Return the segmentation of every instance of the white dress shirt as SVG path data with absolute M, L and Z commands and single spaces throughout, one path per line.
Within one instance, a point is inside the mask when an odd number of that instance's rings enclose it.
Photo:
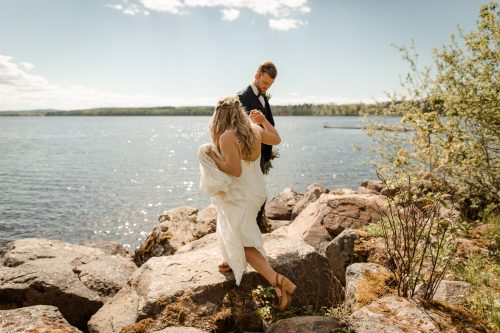
M 250 85 L 253 91 L 256 96 L 259 94 L 259 90 L 258 89 L 252 81 Z M 258 98 L 264 108 L 265 108 L 265 100 L 263 95 L 260 95 Z

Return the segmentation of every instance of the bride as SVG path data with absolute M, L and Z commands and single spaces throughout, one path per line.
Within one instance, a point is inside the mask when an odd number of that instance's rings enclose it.
M 281 139 L 277 131 L 264 116 L 261 112 L 253 109 L 247 117 L 237 97 L 227 97 L 220 100 L 216 106 L 209 127 L 212 141 L 218 152 L 209 146 L 207 154 L 212 158 L 219 170 L 230 176 L 231 180 L 225 193 L 220 192 L 213 197 L 213 202 L 217 209 L 217 239 L 224 262 L 219 267 L 220 271 L 233 271 L 238 285 L 241 281 L 242 275 L 246 270 L 248 263 L 274 287 L 277 293 L 280 310 L 284 310 L 290 305 L 296 286 L 287 278 L 274 271 L 267 261 L 260 230 L 256 222 L 256 217 L 267 196 L 267 187 L 260 166 L 261 144 L 276 145 L 280 143 Z

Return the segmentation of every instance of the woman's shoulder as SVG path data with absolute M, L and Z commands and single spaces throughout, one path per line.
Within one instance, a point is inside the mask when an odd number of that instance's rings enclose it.
M 237 141 L 237 138 L 235 133 L 234 130 L 226 130 L 220 137 L 220 141 Z

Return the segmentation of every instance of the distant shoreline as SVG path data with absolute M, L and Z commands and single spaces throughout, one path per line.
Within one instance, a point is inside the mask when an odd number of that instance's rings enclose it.
M 0 111 L 0 117 L 16 116 L 27 117 L 66 116 L 209 116 L 213 114 L 213 106 L 195 106 L 191 107 L 159 107 L 137 108 L 100 108 L 64 111 L 60 110 L 38 110 L 16 111 Z M 339 105 L 331 104 L 312 104 L 290 105 L 280 105 L 272 106 L 273 115 L 278 116 L 347 116 L 378 115 L 382 114 L 389 109 L 389 102 L 377 104 L 362 104 L 364 103 Z

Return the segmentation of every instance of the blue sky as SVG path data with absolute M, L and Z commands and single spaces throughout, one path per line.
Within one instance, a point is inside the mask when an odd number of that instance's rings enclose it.
M 458 25 L 466 31 L 474 30 L 480 6 L 488 1 L 468 0 L 159 0 L 0 0 L 0 110 L 20 110 L 49 108 L 69 109 L 111 106 L 213 105 L 219 97 L 235 94 L 250 82 L 261 60 L 272 60 L 278 68 L 278 77 L 270 91 L 273 96 L 272 104 L 369 102 L 385 98 L 385 92 L 399 88 L 399 77 L 407 72 L 407 67 L 392 44 L 408 46 L 413 37 L 423 65 L 431 63 L 432 49 L 448 42 Z

